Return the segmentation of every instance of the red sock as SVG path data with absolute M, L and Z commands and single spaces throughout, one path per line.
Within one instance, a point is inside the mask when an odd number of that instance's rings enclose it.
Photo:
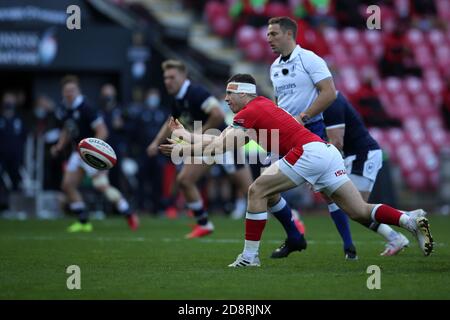
M 394 225 L 399 226 L 399 220 L 403 213 L 396 209 L 384 204 L 382 204 L 377 208 L 373 217 L 376 221 L 375 222 L 391 225 Z
M 253 213 L 247 213 L 245 223 L 245 240 L 258 241 L 260 241 L 262 234 L 263 231 L 265 227 L 267 219 L 267 212 L 263 212 L 265 213 L 251 214 Z M 251 219 L 253 218 L 258 218 L 256 219 Z

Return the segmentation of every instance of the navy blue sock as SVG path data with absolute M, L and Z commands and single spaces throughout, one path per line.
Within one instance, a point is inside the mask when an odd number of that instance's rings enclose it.
M 335 203 L 328 205 L 329 212 L 344 243 L 344 249 L 347 249 L 354 245 L 353 244 L 349 225 L 349 221 L 348 217 Z
M 269 212 L 273 214 L 278 220 L 282 225 L 286 232 L 288 239 L 295 241 L 298 241 L 304 237 L 297 229 L 293 220 L 292 215 L 291 209 L 285 200 L 282 197 L 279 202 L 273 207 L 269 208 Z
M 202 200 L 197 200 L 199 201 L 191 202 L 187 203 L 187 207 L 193 211 L 195 219 L 196 219 L 197 223 L 198 224 L 203 226 L 207 224 L 208 222 L 208 215 L 206 211 L 204 208 Z

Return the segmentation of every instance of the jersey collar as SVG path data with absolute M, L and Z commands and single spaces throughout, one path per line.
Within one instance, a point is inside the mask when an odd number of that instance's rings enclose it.
M 190 80 L 186 79 L 183 83 L 180 89 L 175 98 L 178 99 L 183 99 L 187 92 L 188 88 L 191 83 Z
M 290 62 L 291 61 L 299 54 L 301 49 L 300 45 L 297 44 L 293 51 L 292 52 L 288 60 L 286 61 L 282 61 L 282 57 L 280 54 L 278 61 L 279 64 L 286 63 Z

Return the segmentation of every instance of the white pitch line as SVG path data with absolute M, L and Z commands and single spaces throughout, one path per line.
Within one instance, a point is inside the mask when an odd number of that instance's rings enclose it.
M 130 238 L 108 237 L 71 237 L 67 236 L 63 238 L 47 236 L 18 236 L 16 237 L 0 237 L 0 239 L 31 241 L 49 241 L 72 240 L 83 240 L 106 241 L 117 242 L 115 241 L 124 242 L 156 242 L 160 241 L 167 242 L 187 242 L 193 240 L 187 240 L 183 238 L 162 238 L 158 239 L 142 237 Z M 242 243 L 244 239 L 210 238 L 205 238 L 194 240 L 202 243 Z M 307 240 L 307 244 L 322 244 L 331 245 L 342 244 L 342 241 L 330 240 L 321 241 L 311 240 Z M 354 244 L 362 244 L 366 243 L 375 244 L 383 244 L 384 242 L 380 240 L 376 241 L 374 239 L 369 241 L 354 241 Z M 263 240 L 261 242 L 278 244 L 282 242 L 282 239 L 278 240 L 271 239 L 269 240 Z M 448 244 L 439 242 L 434 245 L 438 247 L 443 247 Z

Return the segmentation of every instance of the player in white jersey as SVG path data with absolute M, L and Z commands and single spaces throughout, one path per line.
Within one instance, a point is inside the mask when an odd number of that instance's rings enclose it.
M 273 84 L 277 104 L 291 114 L 308 129 L 325 140 L 326 136 L 326 131 L 322 113 L 336 99 L 337 95 L 332 76 L 324 60 L 311 51 L 302 48 L 296 43 L 297 29 L 297 23 L 289 17 L 276 17 L 269 20 L 267 39 L 269 44 L 274 52 L 281 55 L 273 63 L 270 69 L 270 77 Z M 328 203 L 328 208 L 344 243 L 345 258 L 349 260 L 357 259 L 356 250 L 352 241 L 347 215 L 329 199 L 325 197 Z M 277 258 L 285 257 L 291 252 L 283 245 L 273 252 L 272 257 Z

